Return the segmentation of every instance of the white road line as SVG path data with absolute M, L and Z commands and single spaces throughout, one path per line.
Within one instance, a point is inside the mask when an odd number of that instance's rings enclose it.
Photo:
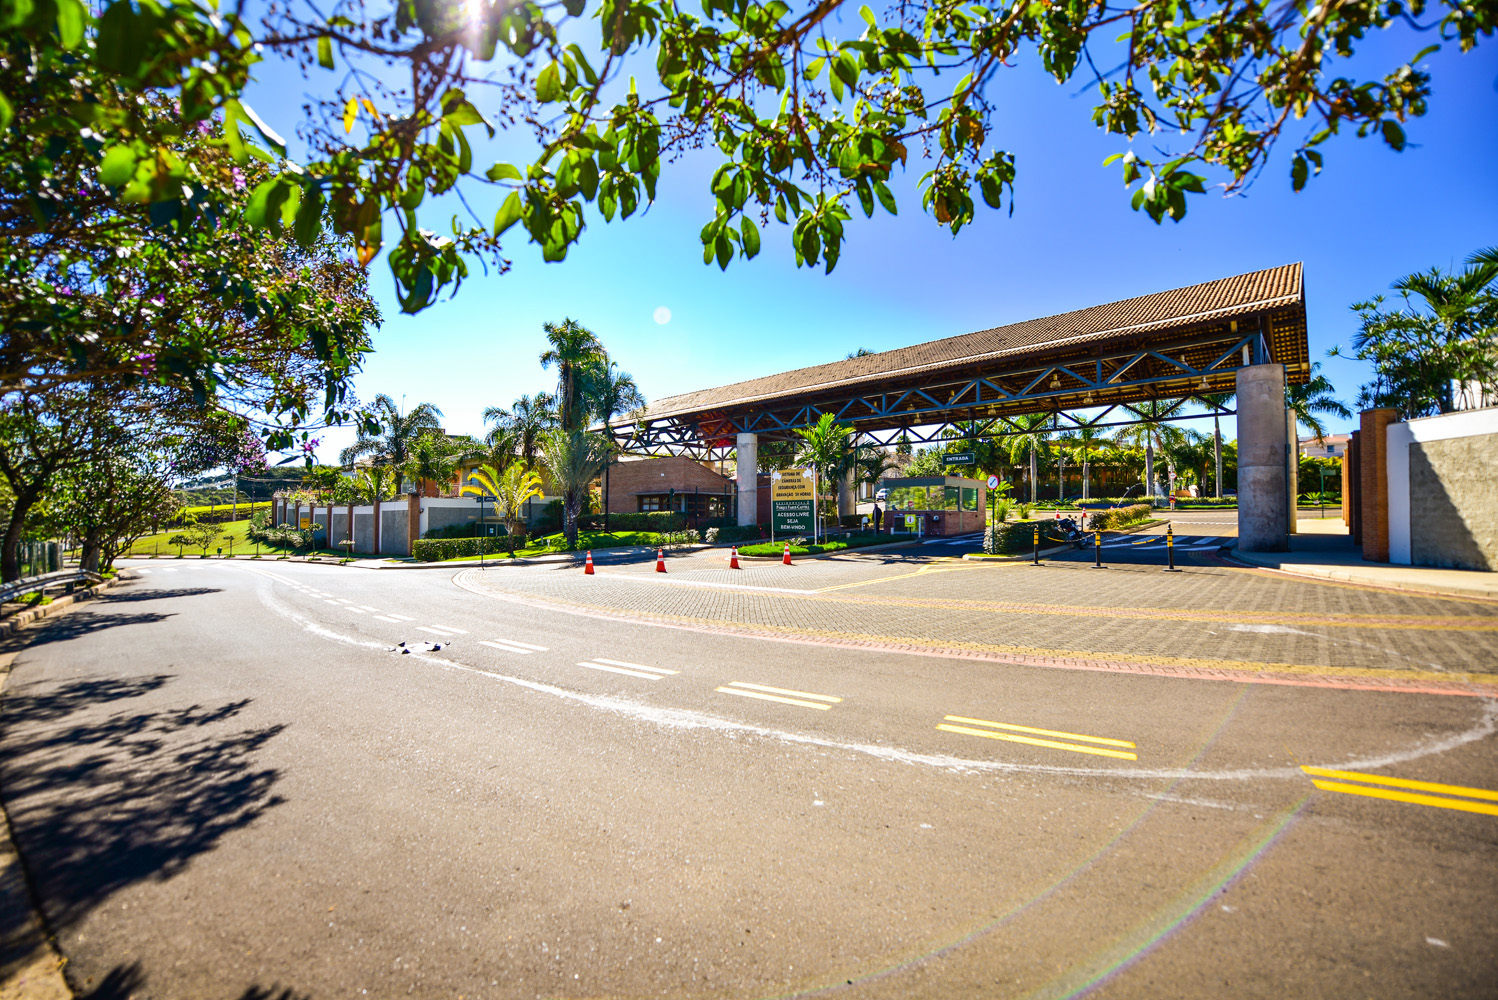
M 409 617 L 396 614 L 387 616 L 396 621 L 413 621 L 414 619 Z
M 632 676 L 637 678 L 655 681 L 663 679 L 667 675 L 675 673 L 675 671 L 668 671 L 662 674 L 650 673 L 640 670 L 629 669 L 592 662 L 578 662 L 578 666 L 590 669 Z
M 468 634 L 465 630 L 450 626 L 434 626 L 444 630 L 452 634 Z
M 623 661 L 618 661 L 606 658 L 594 657 L 591 662 L 601 664 L 607 664 L 623 668 L 640 670 L 659 673 L 663 675 L 675 675 L 680 671 Z
M 826 711 L 830 709 L 833 704 L 841 702 L 842 698 L 767 686 L 745 682 L 732 682 L 727 686 L 715 688 L 716 692 L 761 700 L 776 702 Z
M 153 570 L 146 568 L 139 568 L 137 571 L 143 574 L 152 574 Z
M 367 613 L 365 611 L 359 608 L 351 606 L 345 606 L 343 609 L 352 613 L 361 614 Z
M 399 623 L 403 620 L 395 616 L 384 615 L 375 615 L 375 618 L 389 622 L 395 623 Z
M 517 644 L 513 645 L 500 641 L 479 640 L 479 644 L 502 651 L 522 655 L 528 655 L 542 650 L 526 648 L 522 648 Z
M 457 634 L 445 629 L 436 627 L 420 626 L 415 626 L 415 630 L 424 631 L 444 637 Z
M 331 604 L 337 605 L 341 605 L 341 602 L 337 600 L 329 598 L 324 598 L 325 602 Z
M 380 609 L 365 605 L 358 605 L 362 610 L 373 613 L 379 613 Z
M 547 647 L 532 644 L 510 639 L 500 639 L 494 641 L 509 647 L 514 647 L 521 651 L 530 652 L 540 652 L 547 651 Z

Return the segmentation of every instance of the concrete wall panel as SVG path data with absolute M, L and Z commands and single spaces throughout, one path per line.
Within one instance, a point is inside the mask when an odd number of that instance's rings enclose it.
M 354 518 L 354 528 L 355 552 L 367 554 L 373 554 L 373 526 L 374 522 L 372 513 L 365 511 L 356 511 Z
M 381 554 L 401 556 L 409 556 L 410 552 L 406 533 L 407 527 L 407 511 L 404 504 L 397 507 L 392 500 L 391 504 L 382 505 L 380 530 Z

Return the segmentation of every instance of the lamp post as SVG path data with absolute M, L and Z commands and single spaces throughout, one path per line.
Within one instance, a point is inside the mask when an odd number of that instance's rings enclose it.
M 479 507 L 479 525 L 480 533 L 479 538 L 480 569 L 484 571 L 484 558 L 486 546 L 486 527 L 484 523 L 484 495 L 481 489 L 477 497 Z

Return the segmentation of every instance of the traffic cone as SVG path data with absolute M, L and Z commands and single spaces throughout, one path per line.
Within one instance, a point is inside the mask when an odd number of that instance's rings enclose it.
M 784 548 L 782 561 L 784 565 L 792 565 L 791 550 L 789 542 L 786 542 Z
M 736 546 L 731 547 L 731 552 L 729 568 L 736 570 L 741 568 L 738 561 L 737 551 Z
M 591 554 L 591 550 L 588 550 L 586 554 L 585 566 L 584 569 L 585 575 L 595 575 L 594 562 Z
M 665 566 L 664 559 L 663 548 L 658 548 L 657 559 L 655 570 L 659 573 L 663 573 L 667 572 Z

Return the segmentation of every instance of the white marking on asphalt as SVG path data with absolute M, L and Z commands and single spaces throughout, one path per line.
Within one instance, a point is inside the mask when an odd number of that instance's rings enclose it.
M 339 605 L 342 603 L 337 600 L 328 598 L 330 599 L 325 599 L 325 602 L 330 604 Z
M 415 629 L 446 637 L 458 633 L 445 629 L 437 627 L 421 626 L 416 626 Z
M 599 660 L 595 662 L 580 662 L 576 665 L 590 669 L 626 675 L 648 680 L 657 681 L 678 673 L 677 671 L 609 660 Z
M 152 574 L 153 570 L 146 568 L 139 568 L 137 571 L 143 574 Z
M 487 640 L 479 640 L 479 644 L 502 651 L 523 655 L 529 655 L 536 652 L 545 650 L 541 648 L 522 648 L 521 644 L 500 640 L 493 641 Z
M 415 619 L 397 614 L 391 614 L 389 617 L 397 621 L 412 621 Z
M 826 711 L 834 704 L 842 702 L 841 698 L 745 682 L 730 682 L 729 685 L 716 688 L 716 692 Z
M 412 655 L 443 667 L 663 727 L 760 736 L 790 744 L 851 752 L 887 762 L 926 766 L 951 772 L 1041 774 L 1155 782 L 1164 780 L 1236 781 L 1266 779 L 1305 780 L 1299 766 L 1211 771 L 1199 771 L 1175 768 L 1124 768 L 1107 770 L 1054 764 L 1025 764 L 1008 761 L 980 760 L 906 750 L 896 747 L 843 741 L 732 720 L 697 711 L 649 705 L 609 695 L 588 694 L 525 678 L 503 674 L 420 651 Z M 1327 766 L 1353 770 L 1376 770 L 1448 753 L 1454 749 L 1491 738 L 1498 732 L 1498 699 L 1483 699 L 1481 719 L 1464 731 L 1381 756 L 1331 762 Z M 342 644 L 386 653 L 388 644 L 343 634 L 305 618 L 267 592 L 260 593 L 263 604 L 309 633 Z
M 548 647 L 541 646 L 512 639 L 499 639 L 495 641 L 511 647 L 515 647 L 526 652 L 542 652 L 546 651 Z
M 359 608 L 351 606 L 345 606 L 343 609 L 352 613 L 361 614 L 365 614 L 366 612 Z
M 399 624 L 402 620 L 401 618 L 387 615 L 374 615 L 377 619 Z
M 381 609 L 376 608 L 366 605 L 358 605 L 362 610 L 373 613 L 379 613 Z

